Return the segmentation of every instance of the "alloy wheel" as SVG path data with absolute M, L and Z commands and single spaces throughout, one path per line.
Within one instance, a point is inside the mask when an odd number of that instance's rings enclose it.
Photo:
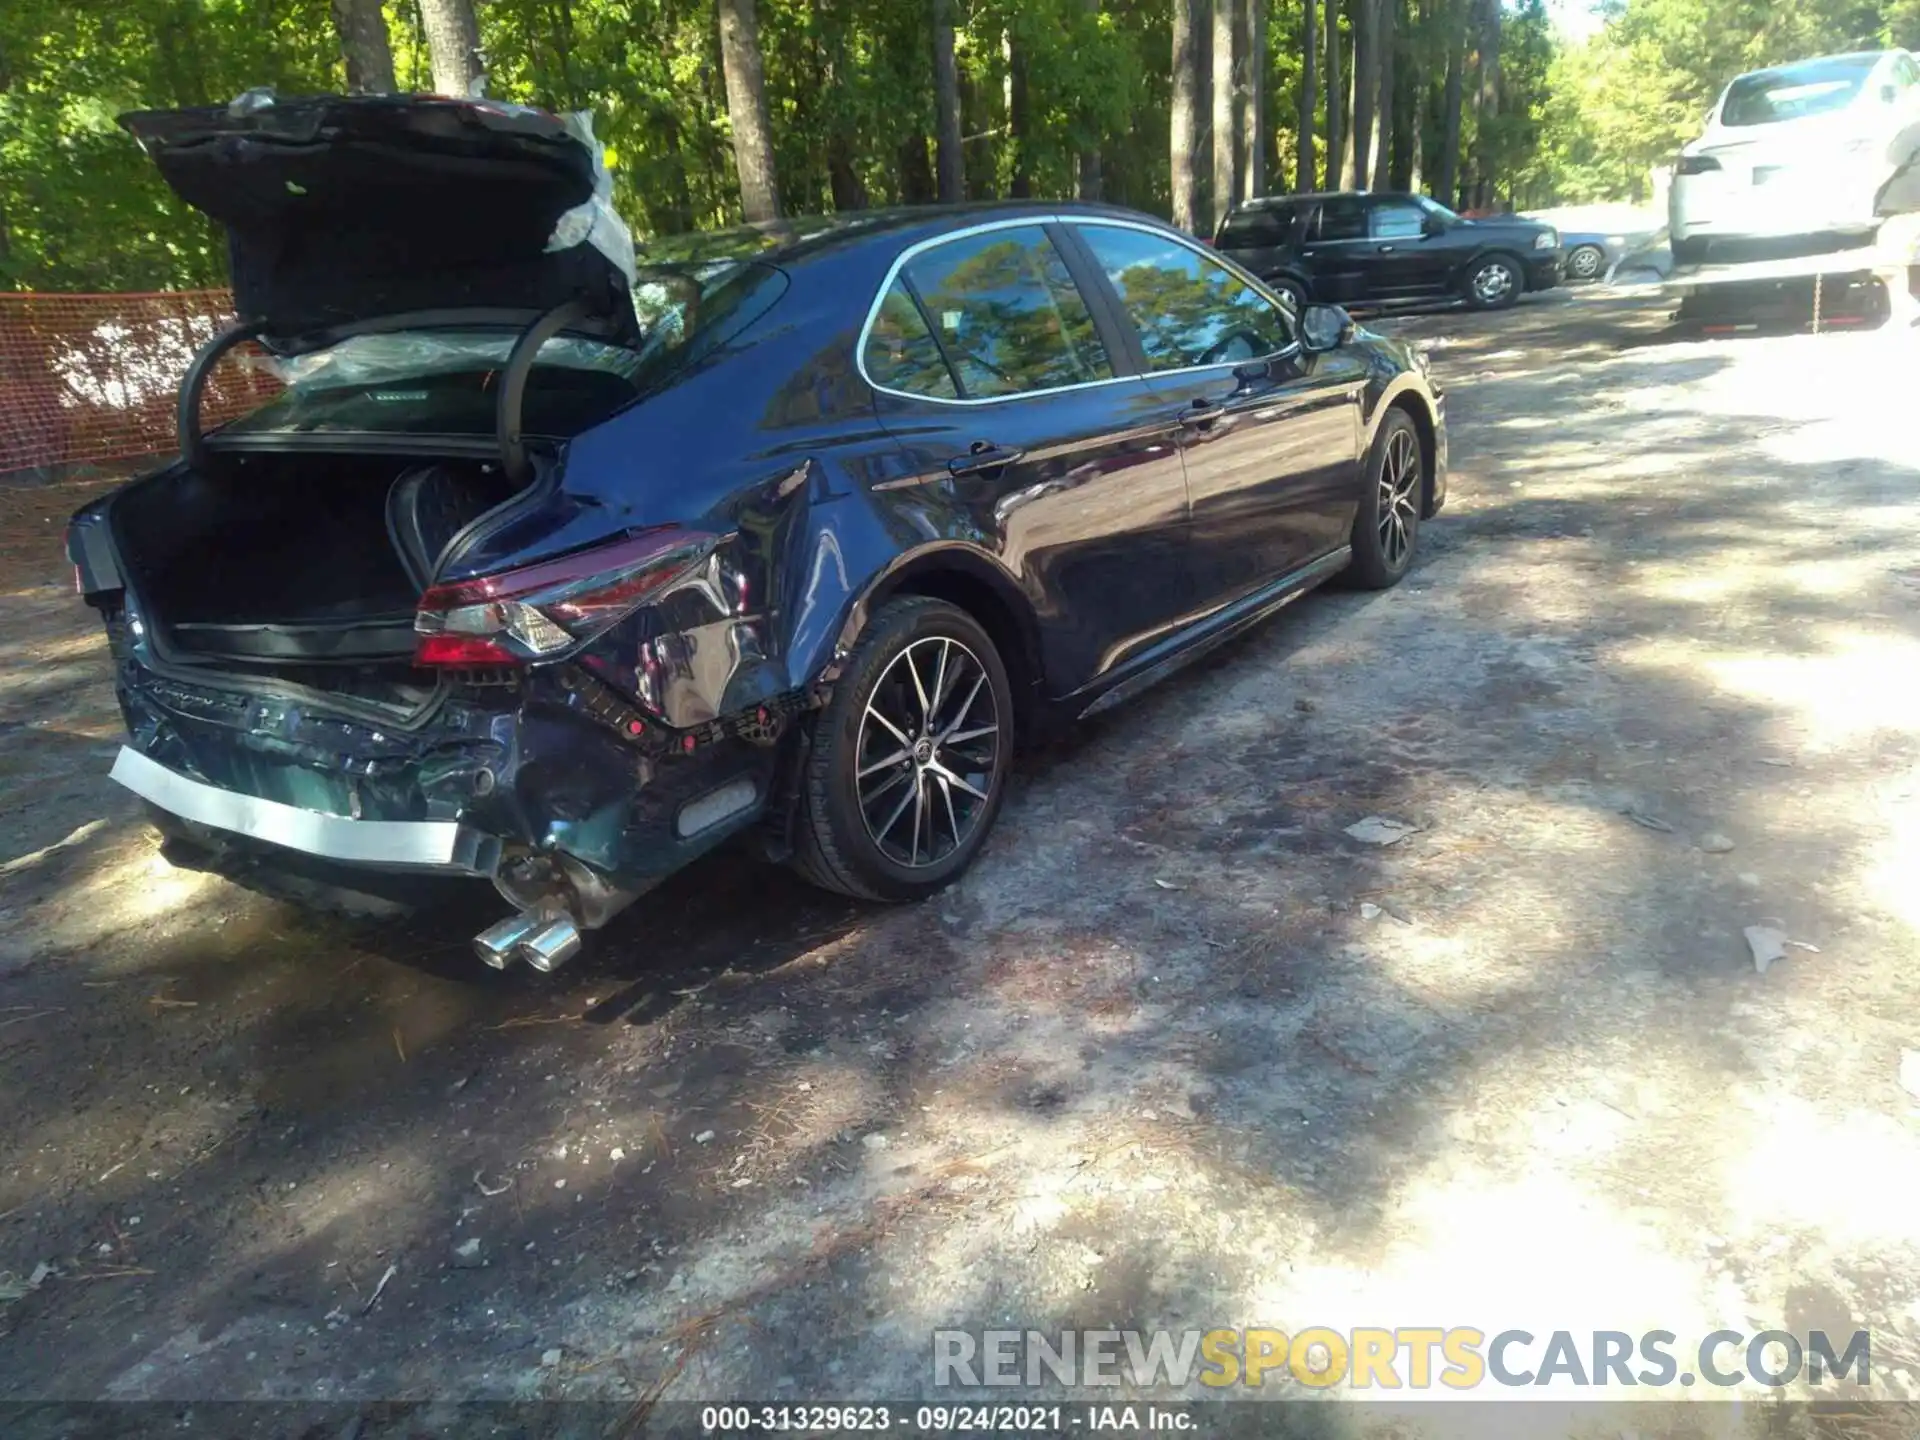
M 1580 246 L 1575 249 L 1568 258 L 1568 270 L 1572 278 L 1583 280 L 1593 279 L 1599 274 L 1603 258 L 1602 254 L 1597 248 L 1590 246 Z
M 889 663 L 874 686 L 861 719 L 856 749 L 856 780 L 860 809 L 870 839 L 890 860 L 914 870 L 934 865 L 964 845 L 989 807 L 1002 737 L 994 689 L 978 656 L 962 641 L 938 634 L 911 642 Z
M 1413 435 L 1403 428 L 1397 428 L 1389 434 L 1379 482 L 1378 526 L 1381 554 L 1391 570 L 1398 571 L 1406 562 L 1411 549 L 1414 530 L 1417 523 L 1421 472 L 1418 450 Z
M 1509 266 L 1502 262 L 1494 261 L 1482 267 L 1473 277 L 1473 288 L 1476 298 L 1485 303 L 1495 303 L 1501 300 L 1514 288 L 1514 275 Z

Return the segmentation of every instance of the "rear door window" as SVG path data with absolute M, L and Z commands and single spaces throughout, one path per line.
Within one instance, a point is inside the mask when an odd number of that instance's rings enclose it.
M 1262 206 L 1234 211 L 1226 220 L 1217 238 L 1217 244 L 1224 249 L 1278 248 L 1293 244 L 1297 222 L 1297 210 L 1290 206 L 1268 207 Z
M 1342 196 L 1322 200 L 1317 221 L 1316 238 L 1321 241 L 1341 241 L 1367 238 L 1367 206 L 1360 197 Z
M 960 399 L 956 381 L 917 301 L 899 279 L 886 291 L 870 329 L 863 356 L 869 380 L 878 386 L 915 395 L 946 399 Z
M 1279 307 L 1218 260 L 1166 235 L 1116 226 L 1084 224 L 1076 228 L 1111 283 L 1126 316 L 1138 332 L 1150 371 L 1158 372 L 1244 362 L 1278 352 L 1292 342 L 1291 331 Z
M 895 287 L 905 299 L 917 299 L 921 320 L 916 327 L 890 291 L 869 334 L 865 355 L 869 376 L 877 385 L 948 399 L 921 333 L 943 354 L 961 398 L 1000 398 L 1113 378 L 1114 372 L 1087 304 L 1041 225 L 1002 228 L 957 238 L 917 254 L 903 267 Z M 911 370 L 911 383 L 897 383 L 881 376 L 888 365 Z M 899 345 L 897 360 L 891 352 L 876 365 L 875 345 Z

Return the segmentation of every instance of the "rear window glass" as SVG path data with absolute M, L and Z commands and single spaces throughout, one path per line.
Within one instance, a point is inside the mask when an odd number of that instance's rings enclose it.
M 1226 220 L 1216 240 L 1221 248 L 1281 247 L 1293 243 L 1298 211 L 1291 207 L 1261 207 L 1235 211 Z
M 1730 84 L 1722 110 L 1721 123 L 1732 128 L 1785 121 L 1842 110 L 1856 98 L 1879 57 L 1871 55 L 1818 60 L 1742 76 Z
M 519 335 L 509 328 L 453 327 L 353 336 L 325 350 L 266 362 L 286 389 L 263 407 L 223 428 L 223 434 L 308 433 L 375 433 L 491 437 L 497 425 L 497 379 Z M 573 335 L 556 336 L 541 348 L 524 392 L 522 428 L 528 434 L 559 437 L 576 435 L 658 385 L 763 314 L 786 288 L 785 275 L 763 265 L 728 262 L 698 266 L 642 268 L 632 293 L 644 340 L 636 350 Z

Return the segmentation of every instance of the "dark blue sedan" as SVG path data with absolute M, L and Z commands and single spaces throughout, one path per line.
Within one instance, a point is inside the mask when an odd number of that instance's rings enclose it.
M 935 893 L 969 865 L 995 822 L 1016 744 L 1123 698 L 1331 577 L 1382 588 L 1404 576 L 1446 489 L 1444 406 L 1419 357 L 1322 306 L 1302 312 L 1189 236 L 1119 208 L 1038 203 L 870 213 L 631 247 L 589 137 L 552 115 L 488 102 L 384 97 L 269 102 L 125 118 L 175 191 L 228 229 L 239 323 L 205 347 L 181 386 L 181 458 L 76 514 L 68 541 L 81 592 L 107 624 L 129 736 L 113 769 L 186 857 L 368 888 L 421 874 L 489 879 L 514 910 L 475 939 L 483 960 L 553 969 L 633 896 L 743 831 L 818 884 L 896 902 Z M 222 428 L 201 426 L 202 397 L 240 355 L 279 376 L 278 398 Z

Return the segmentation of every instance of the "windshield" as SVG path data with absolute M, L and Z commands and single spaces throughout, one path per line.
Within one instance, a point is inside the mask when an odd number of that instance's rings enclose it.
M 1730 84 L 1722 109 L 1721 124 L 1728 127 L 1743 127 L 1793 120 L 1842 110 L 1856 98 L 1879 57 L 1869 54 L 1823 59 L 1742 76 Z
M 1414 195 L 1413 199 L 1424 211 L 1448 224 L 1456 224 L 1461 222 L 1461 217 L 1450 209 L 1423 195 Z
M 264 362 L 286 389 L 265 406 L 225 427 L 223 434 L 302 433 L 363 433 L 492 436 L 497 424 L 498 379 L 519 333 L 497 327 L 439 328 L 354 336 L 322 351 Z M 632 291 L 643 340 L 637 350 L 567 334 L 544 343 L 525 386 L 522 427 L 527 434 L 568 438 L 604 419 L 764 312 L 785 286 L 783 275 L 762 265 L 729 261 L 689 267 L 648 266 L 639 272 Z

